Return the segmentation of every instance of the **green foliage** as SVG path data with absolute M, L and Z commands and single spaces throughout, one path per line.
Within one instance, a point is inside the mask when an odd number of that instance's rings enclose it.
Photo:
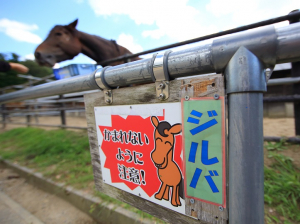
M 20 56 L 14 53 L 11 53 L 12 59 L 9 61 L 14 62 L 19 62 L 19 60 Z
M 90 208 L 89 213 L 92 214 L 96 208 L 97 204 L 96 205 L 95 203 L 91 205 Z
M 28 74 L 29 74 L 36 77 L 42 77 L 47 76 L 53 73 L 53 72 L 52 68 L 44 66 L 39 66 L 35 61 L 31 60 L 27 60 L 20 63 L 22 64 L 29 68 L 29 70 Z
M 52 68 L 47 67 L 43 66 L 39 66 L 34 60 L 19 61 L 19 57 L 16 53 L 12 53 L 9 55 L 1 53 L 0 54 L 0 60 L 10 62 L 14 62 L 22 64 L 29 68 L 28 74 L 33 75 L 31 76 L 42 77 L 47 76 L 53 73 Z M 22 83 L 28 82 L 28 80 L 17 76 L 18 72 L 14 71 L 15 70 L 11 70 L 7 72 L 0 72 L 0 88 L 7 87 L 5 86 L 24 84 Z M 6 58 L 10 57 L 9 58 L 9 59 Z
M 265 147 L 268 151 L 281 151 L 287 148 L 284 146 L 286 145 L 286 141 L 282 139 L 281 138 L 280 142 L 276 142 L 274 143 L 270 142 L 269 141 Z
M 294 221 L 300 222 L 300 171 L 297 167 L 292 164 L 292 159 L 283 155 L 279 154 L 275 152 L 271 152 L 268 156 L 274 160 L 274 162 L 269 169 L 265 165 L 264 171 L 265 179 L 264 183 L 265 191 L 265 203 L 273 207 L 275 207 L 277 212 L 287 218 Z M 278 221 L 273 217 L 269 217 L 274 221 Z
M 0 53 L 0 61 L 5 61 L 6 55 L 2 53 Z
M 275 223 L 273 222 L 277 223 L 280 223 L 280 221 L 276 216 L 272 215 L 268 216 L 267 217 L 267 223 Z
M 3 73 L 5 72 L 0 72 L 0 88 L 1 88 L 12 85 L 18 85 L 26 82 L 26 79 L 17 77 L 17 72 L 10 70 L 10 71 Z

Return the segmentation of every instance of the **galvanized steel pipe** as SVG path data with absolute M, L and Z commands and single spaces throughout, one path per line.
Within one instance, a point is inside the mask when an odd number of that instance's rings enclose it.
M 295 77 L 297 78 L 291 77 L 287 78 L 285 78 L 271 79 L 268 81 L 267 86 L 283 85 L 287 85 L 291 84 L 300 83 L 300 77 Z
M 99 88 L 96 83 L 94 78 L 94 74 L 90 74 L 92 75 L 78 76 L 71 78 L 56 81 L 28 88 L 14 92 L 6 94 L 0 96 L 0 104 L 13 101 L 20 101 L 28 99 L 38 98 L 47 96 L 58 95 L 69 93 L 78 92 L 97 89 Z
M 228 150 L 229 160 L 228 164 L 229 170 L 229 223 L 234 224 L 264 224 L 264 183 L 263 138 L 263 94 L 266 90 L 266 78 L 264 72 L 264 66 L 261 60 L 244 47 L 240 47 L 231 59 L 227 66 L 225 73 L 228 98 Z
M 244 46 L 253 53 L 261 60 L 265 67 L 271 67 L 276 64 L 288 62 L 300 61 L 300 24 L 296 23 L 288 26 L 275 29 L 273 26 L 268 26 L 237 33 L 214 40 L 199 46 L 175 52 L 171 52 L 168 57 L 168 71 L 171 79 L 188 76 L 218 72 L 222 72 L 233 55 L 240 46 Z M 99 89 L 95 79 L 94 75 L 85 75 L 71 78 L 41 85 L 0 96 L 0 104 L 12 101 L 17 101 L 54 95 L 63 94 L 82 91 Z M 107 85 L 112 88 L 134 84 L 140 84 L 153 82 L 153 59 L 143 59 L 145 60 L 136 61 L 108 68 L 104 73 L 104 79 Z

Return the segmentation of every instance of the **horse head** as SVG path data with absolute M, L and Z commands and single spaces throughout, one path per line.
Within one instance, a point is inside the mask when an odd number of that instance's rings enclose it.
M 64 26 L 60 25 L 55 26 L 50 32 L 48 36 L 45 41 L 40 44 L 36 49 L 34 54 L 37 62 L 42 65 L 53 67 L 55 63 L 70 59 L 72 59 L 80 53 L 82 47 L 78 37 L 76 35 L 76 26 L 78 21 L 77 19 L 68 25 Z
M 173 161 L 173 157 L 174 139 L 175 139 L 174 135 L 179 134 L 181 131 L 181 124 L 176 124 L 172 126 L 167 122 L 165 121 L 159 122 L 158 118 L 153 116 L 151 119 L 152 123 L 155 128 L 154 135 L 155 143 L 155 147 L 151 154 L 151 156 L 152 160 L 157 168 L 162 169 L 167 168 L 170 157 Z

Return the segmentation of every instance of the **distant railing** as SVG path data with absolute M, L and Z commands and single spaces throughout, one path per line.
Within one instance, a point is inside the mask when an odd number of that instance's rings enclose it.
M 32 101 L 26 101 L 22 102 L 22 105 L 12 105 L 3 107 L 0 111 L 2 115 L 2 128 L 6 128 L 6 124 L 30 126 L 49 127 L 53 127 L 67 129 L 87 129 L 86 127 L 74 126 L 67 125 L 66 112 L 75 113 L 85 112 L 85 107 L 81 105 L 77 105 L 78 103 L 83 104 L 84 100 L 82 95 L 77 97 L 74 97 L 65 99 L 63 96 L 59 96 L 59 99 L 39 99 Z M 43 124 L 39 123 L 39 116 L 60 116 L 61 124 Z M 10 120 L 15 117 L 26 117 L 27 122 L 15 122 Z M 33 117 L 35 118 L 35 122 L 31 122 Z M 73 104 L 68 106 L 64 103 Z
M 67 125 L 66 119 L 66 112 L 75 112 L 73 113 L 85 112 L 85 107 L 81 106 L 65 106 L 64 103 L 83 103 L 84 101 L 83 97 L 79 95 L 71 98 L 64 98 L 60 97 L 59 99 L 42 99 L 34 101 L 28 101 L 24 102 L 23 106 L 26 109 L 18 109 L 16 110 L 14 106 L 10 106 L 5 109 L 0 110 L 0 114 L 2 114 L 2 120 L 1 122 L 4 129 L 6 124 L 21 125 L 28 126 L 51 127 L 67 129 L 81 129 L 85 130 L 88 127 L 73 126 Z M 263 101 L 268 103 L 277 102 L 293 102 L 300 101 L 300 96 L 296 95 L 291 96 L 286 96 L 264 97 Z M 277 79 L 270 79 L 267 84 L 268 86 L 283 85 L 290 85 L 300 83 L 300 78 L 281 78 Z M 57 125 L 46 124 L 42 124 L 35 122 L 31 122 L 33 116 L 37 121 L 39 116 L 60 116 L 61 124 Z M 294 137 L 286 137 L 264 136 L 264 141 L 285 141 L 295 143 L 300 143 L 300 138 Z M 27 117 L 27 122 L 13 122 L 8 120 L 12 114 L 17 114 L 19 118 L 19 116 Z M 47 105 L 47 108 L 39 108 L 43 105 Z

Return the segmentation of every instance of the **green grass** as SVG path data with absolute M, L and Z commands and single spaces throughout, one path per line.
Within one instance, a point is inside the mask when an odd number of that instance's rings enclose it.
M 93 194 L 101 198 L 106 203 L 112 203 L 135 212 L 142 218 L 156 219 L 154 220 L 159 223 L 160 221 L 152 216 L 137 209 L 127 204 L 112 198 L 94 189 L 94 181 L 88 138 L 86 132 L 74 132 L 66 130 L 56 130 L 48 131 L 41 129 L 29 127 L 31 128 L 17 128 L 0 134 L 0 156 L 5 159 L 16 161 L 20 164 L 34 169 L 39 172 L 43 173 L 44 176 L 52 178 L 55 182 L 62 182 L 77 188 L 80 189 L 89 189 Z M 96 208 L 92 207 L 91 212 Z
M 286 148 L 282 147 L 269 149 L 270 150 L 268 157 L 274 160 L 270 167 L 265 166 L 264 171 L 265 178 L 264 185 L 264 189 L 265 193 L 264 198 L 266 204 L 276 209 L 277 213 L 285 218 L 284 224 L 290 223 L 288 220 L 296 221 L 297 223 L 300 222 L 300 169 L 293 164 L 292 159 L 277 152 Z M 270 216 L 273 222 L 280 223 L 280 222 L 276 216 Z
M 1 150 L 0 148 L 1 155 L 4 159 L 15 160 L 19 161 L 19 162 L 32 168 L 36 168 L 40 171 L 44 171 L 45 176 L 55 177 L 59 180 L 66 180 L 67 184 L 82 184 L 88 181 L 93 181 L 93 176 L 91 163 L 91 159 L 89 151 L 89 143 L 86 134 L 73 132 L 62 130 L 45 131 L 45 130 L 34 128 L 18 128 L 7 132 L 2 133 L 0 136 Z
M 0 134 L 0 155 L 5 159 L 16 161 L 22 165 L 32 168 L 57 182 L 62 182 L 80 189 L 88 189 L 106 203 L 112 203 L 140 214 L 141 218 L 148 218 L 153 219 L 152 216 L 133 207 L 94 190 L 93 178 L 93 174 L 89 149 L 89 144 L 86 132 L 75 132 L 64 130 L 58 130 L 48 131 L 36 128 L 18 128 Z M 265 213 L 266 223 L 282 223 L 286 224 L 293 223 L 300 223 L 300 170 L 293 163 L 292 159 L 281 154 L 291 146 L 283 141 L 278 143 L 266 143 L 265 148 L 272 163 L 264 168 L 265 176 L 265 194 L 264 199 L 268 208 L 272 208 L 276 213 L 269 213 L 267 208 Z M 92 207 L 91 212 L 96 208 Z
M 280 142 L 267 142 L 267 143 L 264 147 L 269 151 L 282 151 L 287 148 L 286 145 L 286 144 L 285 140 L 281 139 Z

